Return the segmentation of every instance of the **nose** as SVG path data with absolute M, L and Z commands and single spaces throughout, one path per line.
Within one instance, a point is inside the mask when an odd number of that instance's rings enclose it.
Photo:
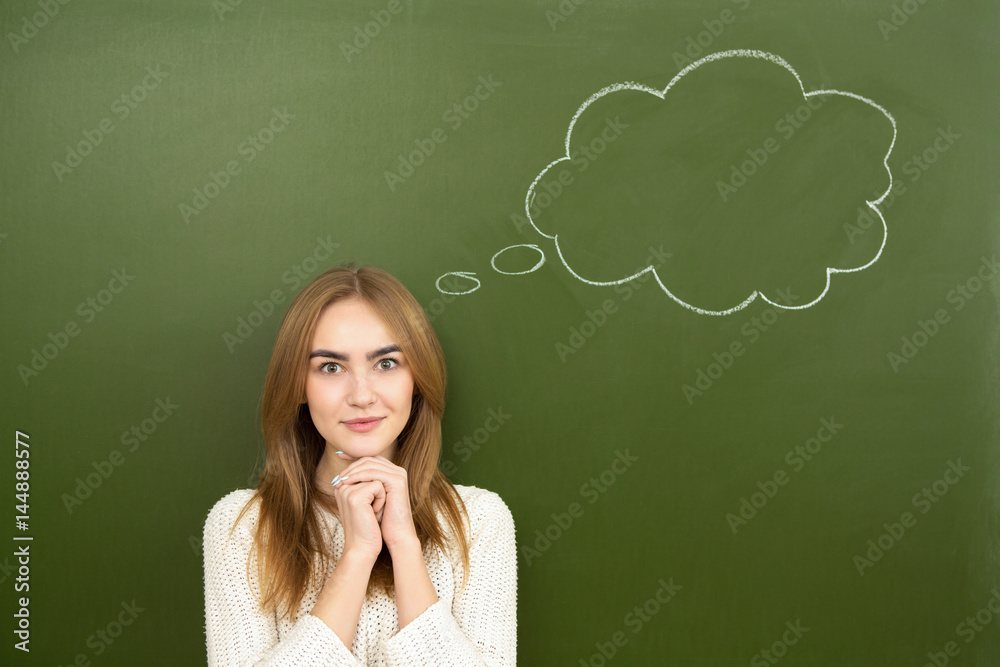
M 372 405 L 376 400 L 377 396 L 375 391 L 366 377 L 355 375 L 352 380 L 351 387 L 347 396 L 347 400 L 350 405 L 358 407 L 366 408 Z

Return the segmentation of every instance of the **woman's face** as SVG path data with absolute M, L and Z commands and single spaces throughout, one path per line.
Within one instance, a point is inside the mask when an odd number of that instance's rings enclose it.
M 395 452 L 396 440 L 410 416 L 414 383 L 408 363 L 379 317 L 364 303 L 355 297 L 338 301 L 324 309 L 320 315 L 311 347 L 305 390 L 306 399 L 313 422 L 329 447 L 355 458 L 382 455 L 392 461 Z

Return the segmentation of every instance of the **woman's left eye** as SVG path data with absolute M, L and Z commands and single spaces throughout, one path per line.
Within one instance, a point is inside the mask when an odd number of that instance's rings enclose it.
M 379 361 L 377 366 L 381 370 L 389 370 L 393 368 L 399 364 L 395 359 L 390 358 L 386 358 Z

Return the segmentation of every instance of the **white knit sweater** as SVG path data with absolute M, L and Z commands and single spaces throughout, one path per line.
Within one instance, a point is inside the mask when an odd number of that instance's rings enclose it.
M 400 632 L 395 602 L 381 591 L 365 600 L 350 651 L 324 621 L 309 613 L 333 567 L 308 589 L 294 618 L 277 620 L 275 613 L 263 613 L 255 596 L 261 594 L 254 560 L 248 585 L 246 571 L 260 506 L 256 501 L 230 537 L 229 532 L 243 506 L 250 500 L 254 490 L 242 489 L 231 492 L 216 503 L 207 517 L 204 532 L 205 611 L 208 665 L 243 666 L 256 665 L 272 667 L 297 666 L 322 667 L 361 666 L 410 667 L 426 665 L 437 667 L 510 666 L 516 663 L 516 546 L 513 520 L 509 510 L 498 494 L 476 487 L 456 485 L 470 516 L 470 576 L 462 590 L 462 564 L 437 548 L 430 547 L 425 554 L 427 569 L 439 599 Z M 336 516 L 323 512 L 324 539 L 338 561 L 344 549 L 344 530 Z

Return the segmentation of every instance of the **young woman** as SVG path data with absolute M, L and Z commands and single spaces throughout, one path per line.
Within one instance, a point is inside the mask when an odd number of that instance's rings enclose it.
M 329 666 L 358 665 L 439 666 L 515 665 L 516 647 L 516 548 L 512 516 L 496 493 L 469 486 L 454 486 L 438 469 L 445 384 L 445 361 L 436 335 L 416 300 L 395 278 L 375 267 L 334 269 L 316 278 L 293 300 L 278 332 L 261 399 L 266 464 L 256 489 L 235 490 L 216 503 L 204 524 L 204 553 L 208 665 Z

